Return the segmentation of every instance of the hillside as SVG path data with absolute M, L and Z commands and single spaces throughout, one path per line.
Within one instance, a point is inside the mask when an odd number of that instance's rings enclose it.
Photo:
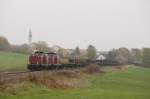
M 26 69 L 27 59 L 28 56 L 24 54 L 13 53 L 9 52 L 1 52 L 0 50 L 0 70 L 4 70 L 9 69 L 9 70 L 16 69 Z

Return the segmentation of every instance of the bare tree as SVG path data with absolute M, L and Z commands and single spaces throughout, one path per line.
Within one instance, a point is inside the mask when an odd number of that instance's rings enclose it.
M 129 59 L 129 50 L 126 48 L 119 48 L 118 52 L 119 50 L 119 54 L 118 58 L 119 62 L 123 64 L 127 64 Z
M 34 43 L 32 44 L 33 50 L 37 50 L 46 52 L 50 52 L 51 50 L 48 46 L 48 44 L 44 41 L 40 41 L 36 43 Z

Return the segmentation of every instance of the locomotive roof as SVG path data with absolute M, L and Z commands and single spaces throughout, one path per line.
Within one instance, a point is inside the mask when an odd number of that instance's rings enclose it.
M 57 54 L 53 52 L 47 52 L 49 53 L 45 53 L 48 54 Z
M 36 54 L 57 54 L 53 52 L 48 52 L 46 53 L 41 51 L 37 51 L 33 53 Z
M 39 54 L 40 52 L 40 54 L 45 53 L 41 51 L 37 51 L 33 53 L 35 54 Z

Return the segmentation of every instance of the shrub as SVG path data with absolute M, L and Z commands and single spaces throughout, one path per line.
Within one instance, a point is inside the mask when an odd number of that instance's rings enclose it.
M 84 71 L 82 72 L 86 73 L 91 74 L 104 73 L 104 71 L 102 71 L 99 65 L 91 64 L 82 70 Z

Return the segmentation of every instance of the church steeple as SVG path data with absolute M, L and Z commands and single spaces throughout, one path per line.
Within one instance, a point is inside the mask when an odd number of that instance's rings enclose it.
M 32 42 L 32 36 L 31 27 L 29 30 L 29 44 L 33 43 Z

